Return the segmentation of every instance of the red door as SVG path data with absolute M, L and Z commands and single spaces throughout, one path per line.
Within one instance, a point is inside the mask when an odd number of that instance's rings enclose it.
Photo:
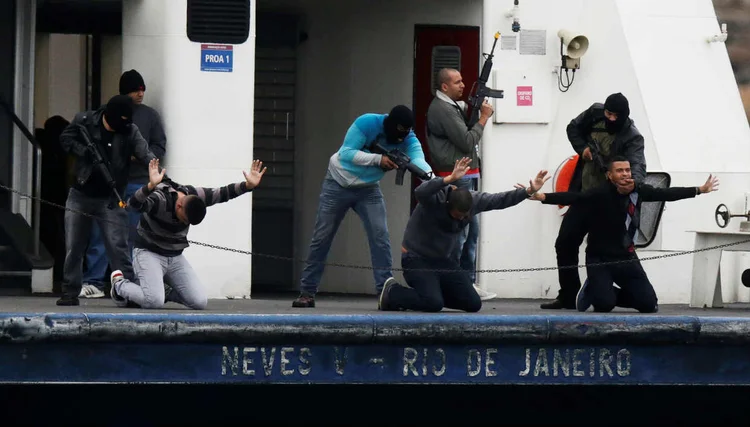
M 415 29 L 414 94 L 415 133 L 420 141 L 428 162 L 430 162 L 429 149 L 426 138 L 426 116 L 428 108 L 435 95 L 437 72 L 442 68 L 456 68 L 461 72 L 465 86 L 463 98 L 466 102 L 472 86 L 478 78 L 480 63 L 479 42 L 480 34 L 479 27 L 439 26 L 417 25 Z M 412 177 L 412 190 L 419 184 L 418 178 Z M 417 205 L 412 193 L 412 209 Z

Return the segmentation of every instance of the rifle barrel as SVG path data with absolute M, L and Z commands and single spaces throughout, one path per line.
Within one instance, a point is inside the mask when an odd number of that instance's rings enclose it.
M 423 180 L 425 180 L 429 179 L 429 175 L 423 170 L 417 166 L 411 163 L 408 163 L 406 167 L 412 174 Z
M 494 40 L 490 55 L 491 58 L 493 55 L 494 50 L 499 37 L 500 37 L 500 32 L 496 32 L 494 36 Z

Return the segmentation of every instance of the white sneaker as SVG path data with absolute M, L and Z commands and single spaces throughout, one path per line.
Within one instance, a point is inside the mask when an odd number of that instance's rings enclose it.
M 81 291 L 78 298 L 101 298 L 105 296 L 104 292 L 100 290 L 95 286 L 91 284 L 85 283 L 82 287 Z
M 497 293 L 490 293 L 482 289 L 478 286 L 475 284 L 473 285 L 481 300 L 484 301 L 493 299 L 497 297 Z
M 111 280 L 111 289 L 110 294 L 111 298 L 115 303 L 119 307 L 124 307 L 127 305 L 127 301 L 122 297 L 118 294 L 116 287 L 120 282 L 124 280 L 124 275 L 120 270 L 116 270 L 111 273 L 110 282 Z

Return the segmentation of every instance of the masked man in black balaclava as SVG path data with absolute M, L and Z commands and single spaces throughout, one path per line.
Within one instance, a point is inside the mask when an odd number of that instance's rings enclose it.
M 367 235 L 373 267 L 388 268 L 373 270 L 376 292 L 380 293 L 386 283 L 395 282 L 390 269 L 392 264 L 390 240 L 386 220 L 386 209 L 379 183 L 386 171 L 396 169 L 397 165 L 384 155 L 373 153 L 371 147 L 378 143 L 388 150 L 398 148 L 411 158 L 413 164 L 429 174 L 433 171 L 425 160 L 421 144 L 412 131 L 414 120 L 412 111 L 406 106 L 400 105 L 393 108 L 389 114 L 365 114 L 357 118 L 347 131 L 342 147 L 330 157 L 327 173 L 322 185 L 318 210 L 307 263 L 301 277 L 301 294 L 293 303 L 293 307 L 314 307 L 316 295 L 324 268 L 323 263 L 326 258 L 339 225 L 350 208 L 354 210 L 362 221 Z
M 113 270 L 120 270 L 131 280 L 135 280 L 127 242 L 127 211 L 119 205 L 119 197 L 123 194 L 127 184 L 131 155 L 147 166 L 154 157 L 136 126 L 132 124 L 133 100 L 126 95 L 119 95 L 110 99 L 108 103 L 96 110 L 78 113 L 60 136 L 60 142 L 64 150 L 76 157 L 75 171 L 76 177 L 67 199 L 65 217 L 65 237 L 66 255 L 63 274 L 62 295 L 56 305 L 79 305 L 79 296 L 82 286 L 82 263 L 94 218 L 72 211 L 84 212 L 94 217 L 103 233 L 107 255 Z
M 128 95 L 133 101 L 132 123 L 137 126 L 142 136 L 148 144 L 150 150 L 159 158 L 160 164 L 165 165 L 166 144 L 167 140 L 160 114 L 153 108 L 143 103 L 146 89 L 146 84 L 142 76 L 137 70 L 131 69 L 123 73 L 120 78 L 119 87 L 120 95 Z M 103 298 L 105 294 L 105 288 L 109 285 L 110 281 L 106 274 L 109 261 L 106 254 L 103 236 L 97 224 L 93 223 L 89 244 L 85 257 L 86 268 L 83 275 L 83 287 L 79 297 L 88 298 Z M 128 200 L 149 181 L 148 169 L 133 157 L 131 161 L 128 181 L 124 194 L 122 194 L 123 200 Z M 137 227 L 141 214 L 134 209 L 128 208 L 129 226 L 129 253 L 132 253 L 137 234 Z
M 646 162 L 644 154 L 644 139 L 630 117 L 629 101 L 622 93 L 616 93 L 607 97 L 605 104 L 595 103 L 571 121 L 567 128 L 567 134 L 573 148 L 580 157 L 568 191 L 586 191 L 607 182 L 606 167 L 614 156 L 622 156 L 629 160 L 633 178 L 637 184 L 643 183 L 646 176 Z M 590 221 L 584 208 L 574 205 L 569 207 L 563 219 L 555 245 L 558 268 L 564 266 L 577 265 L 580 245 L 585 237 L 587 228 L 586 221 Z M 575 309 L 576 297 L 581 285 L 577 268 L 558 269 L 560 290 L 556 299 L 551 302 L 542 304 L 541 309 Z

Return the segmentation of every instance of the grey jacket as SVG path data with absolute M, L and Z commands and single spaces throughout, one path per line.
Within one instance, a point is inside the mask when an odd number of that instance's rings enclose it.
M 414 210 L 407 224 L 402 245 L 408 252 L 421 257 L 431 259 L 445 259 L 449 258 L 458 242 L 458 236 L 470 222 L 472 217 L 482 212 L 503 209 L 516 205 L 529 198 L 525 189 L 519 189 L 498 193 L 472 192 L 472 204 L 470 216 L 462 220 L 457 220 L 450 216 L 447 202 L 453 187 L 444 183 L 443 177 L 423 182 L 414 190 L 414 194 L 419 203 Z
M 436 96 L 432 101 L 427 112 L 427 139 L 431 166 L 435 172 L 452 172 L 456 161 L 464 157 L 470 157 L 473 161 L 469 164 L 472 169 L 480 167 L 481 160 L 478 154 L 478 145 L 485 127 L 478 123 L 469 130 L 464 118 L 464 114 L 456 104 L 452 105 Z

